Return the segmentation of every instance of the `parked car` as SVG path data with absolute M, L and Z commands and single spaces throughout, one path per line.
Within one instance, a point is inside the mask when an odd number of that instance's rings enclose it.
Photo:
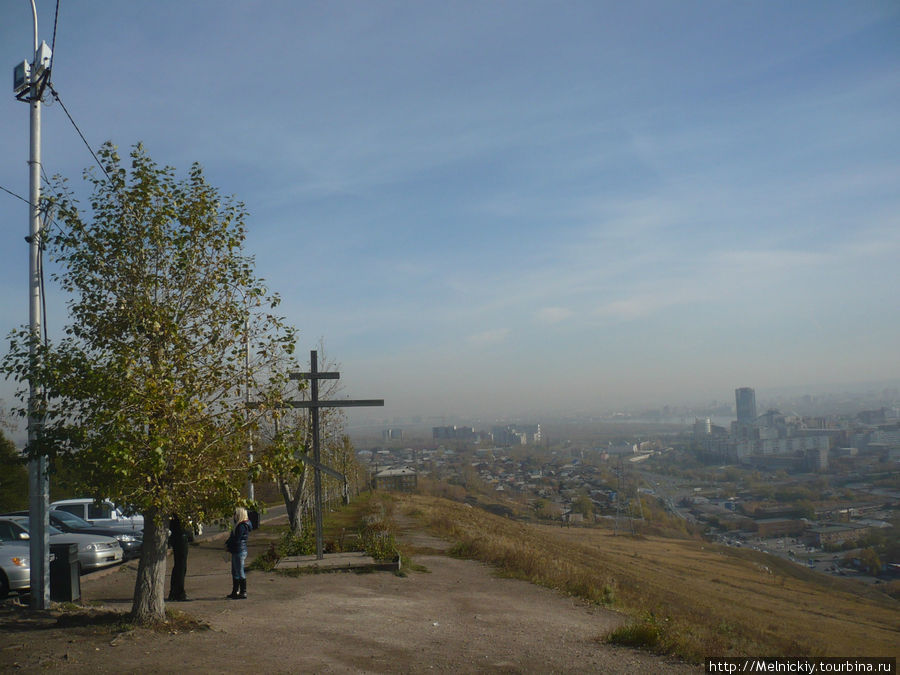
M 67 511 L 53 509 L 48 512 L 50 525 L 64 532 L 110 537 L 116 539 L 123 550 L 123 558 L 127 560 L 139 556 L 142 544 L 142 532 L 135 532 L 118 528 L 96 526 Z M 0 514 L 0 517 L 13 516 L 30 516 L 27 510 Z
M 118 541 L 123 551 L 124 558 L 128 559 L 139 556 L 142 544 L 142 531 L 131 531 L 95 525 L 86 521 L 67 511 L 51 509 L 49 513 L 50 524 L 60 530 L 65 532 L 112 537 Z
M 126 515 L 124 511 L 108 500 L 102 500 L 98 503 L 91 498 L 77 498 L 55 501 L 50 504 L 50 509 L 63 510 L 73 514 L 95 525 L 127 530 L 134 532 L 142 532 L 144 527 L 143 516 L 139 514 L 131 515 Z
M 66 533 L 50 526 L 49 531 L 50 544 L 76 544 L 78 551 L 78 561 L 81 572 L 97 569 L 118 563 L 123 560 L 123 552 L 121 546 L 114 538 L 101 536 L 72 533 Z M 30 539 L 29 530 L 29 518 L 24 516 L 8 516 L 0 519 L 0 540 L 7 542 L 26 542 Z
M 23 593 L 28 591 L 30 587 L 29 545 L 27 541 L 23 542 L 5 542 L 0 542 L 0 598 L 4 598 L 12 591 Z

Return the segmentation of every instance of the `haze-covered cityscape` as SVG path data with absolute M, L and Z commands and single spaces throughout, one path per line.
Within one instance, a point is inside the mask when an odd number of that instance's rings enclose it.
M 900 544 L 895 523 L 900 499 L 900 390 L 896 386 L 856 393 L 785 396 L 758 401 L 753 387 L 736 388 L 733 403 L 714 401 L 704 408 L 674 406 L 602 415 L 495 422 L 443 424 L 423 433 L 420 419 L 382 429 L 380 442 L 362 433 L 358 456 L 378 480 L 399 489 L 412 489 L 419 476 L 492 492 L 513 503 L 528 503 L 543 517 L 581 525 L 605 518 L 630 531 L 649 516 L 651 504 L 662 506 L 667 513 L 727 545 L 770 552 L 823 573 L 858 576 L 876 584 L 900 575 Z

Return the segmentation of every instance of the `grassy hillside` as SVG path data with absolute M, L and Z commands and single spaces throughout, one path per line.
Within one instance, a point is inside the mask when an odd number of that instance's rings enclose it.
M 900 603 L 862 584 L 816 574 L 784 560 L 754 551 L 728 548 L 696 540 L 663 538 L 658 536 L 615 536 L 610 530 L 526 524 L 456 502 L 418 495 L 399 496 L 399 509 L 415 517 L 432 532 L 454 542 L 453 553 L 495 564 L 499 574 L 524 579 L 624 612 L 634 620 L 611 639 L 698 662 L 705 656 L 743 655 L 790 656 L 897 656 L 900 643 Z

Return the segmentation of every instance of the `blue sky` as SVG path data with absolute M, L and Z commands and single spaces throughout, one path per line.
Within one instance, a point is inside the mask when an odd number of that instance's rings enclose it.
M 386 398 L 384 416 L 503 415 L 615 409 L 641 403 L 730 400 L 735 387 L 817 386 L 900 377 L 900 272 L 900 6 L 895 2 L 230 2 L 76 3 L 61 1 L 52 82 L 92 146 L 109 139 L 124 149 L 141 140 L 156 161 L 184 169 L 198 160 L 213 185 L 245 202 L 250 214 L 249 250 L 300 335 L 304 354 L 321 338 L 340 364 L 347 395 Z M 0 192 L 0 333 L 27 322 L 27 206 Z M 28 108 L 14 99 L 10 87 L 0 101 L 0 186 L 27 196 Z M 77 179 L 92 158 L 57 104 L 43 109 L 44 169 Z M 0 8 L 0 63 L 10 69 L 31 50 L 32 22 L 28 0 L 7 0 Z M 38 0 L 41 39 L 51 41 L 55 2 Z M 63 300 L 51 290 L 48 321 L 52 332 L 65 322 Z

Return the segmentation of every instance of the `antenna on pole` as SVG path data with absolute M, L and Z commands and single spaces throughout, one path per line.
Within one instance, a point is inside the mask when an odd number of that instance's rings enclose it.
M 17 99 L 28 103 L 30 108 L 29 205 L 29 226 L 26 240 L 29 244 L 29 328 L 32 339 L 31 354 L 33 360 L 37 358 L 37 348 L 41 333 L 42 288 L 40 274 L 40 250 L 42 243 L 42 226 L 40 214 L 41 182 L 41 100 L 50 76 L 51 51 L 45 42 L 38 42 L 38 23 L 35 2 L 31 0 L 34 30 L 33 62 L 23 61 L 14 67 L 14 93 Z M 50 604 L 49 561 L 49 483 L 46 456 L 32 456 L 29 461 L 30 565 L 31 608 L 36 609 L 47 609 Z M 43 394 L 42 387 L 31 378 L 28 405 L 28 449 L 33 452 L 40 438 L 43 423 L 41 405 Z

